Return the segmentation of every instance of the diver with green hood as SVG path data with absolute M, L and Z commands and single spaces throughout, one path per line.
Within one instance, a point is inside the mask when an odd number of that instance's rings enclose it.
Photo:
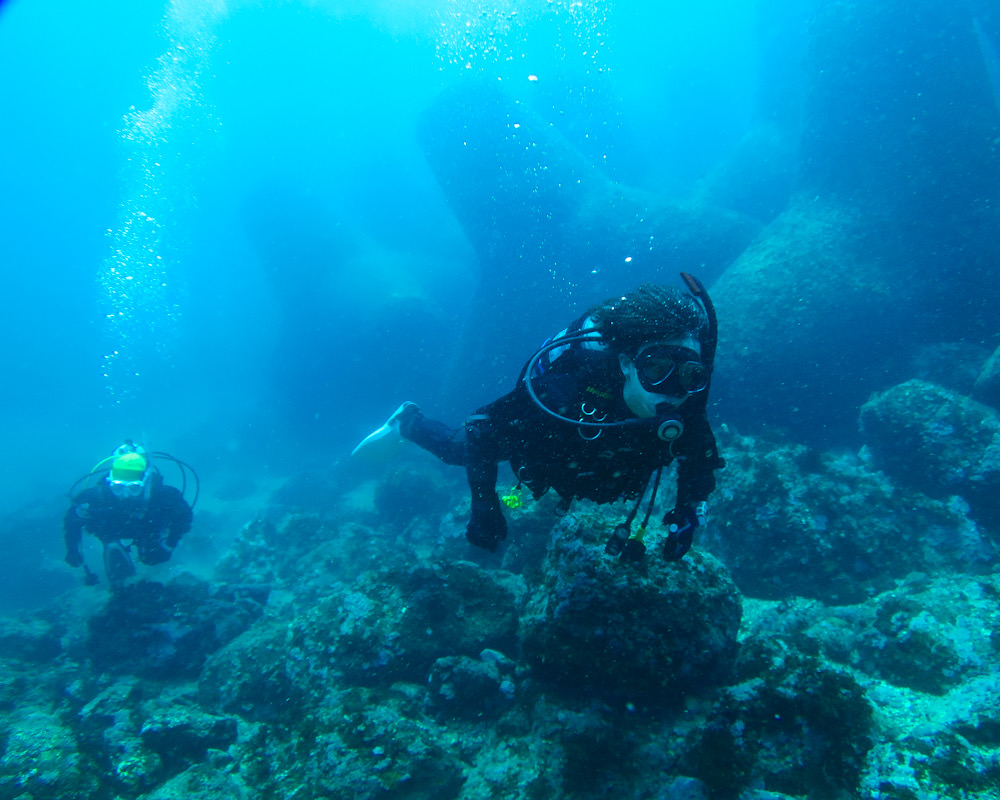
M 72 567 L 84 567 L 87 584 L 97 583 L 97 577 L 85 564 L 81 548 L 84 530 L 102 541 L 105 571 L 112 588 L 118 588 L 136 572 L 130 552 L 134 546 L 142 563 L 152 565 L 168 561 L 180 540 L 190 529 L 198 493 L 197 475 L 190 466 L 166 453 L 149 453 L 142 447 L 127 439 L 111 456 L 101 461 L 70 488 L 71 504 L 64 517 L 65 561 Z M 153 456 L 170 460 L 178 466 L 182 474 L 183 488 L 179 489 L 165 484 L 163 476 L 153 462 Z M 195 480 L 195 495 L 190 506 L 184 497 L 189 469 Z M 99 479 L 94 484 L 74 495 L 75 487 L 95 476 Z
M 646 551 L 644 537 L 665 466 L 678 462 L 676 504 L 662 519 L 667 535 L 661 549 L 668 560 L 679 560 L 690 549 L 695 529 L 707 523 L 707 500 L 715 485 L 714 470 L 725 466 L 707 418 L 707 401 L 717 340 L 716 316 L 708 294 L 696 277 L 681 273 L 690 293 L 658 285 L 644 285 L 629 294 L 599 304 L 544 344 L 525 365 L 513 391 L 475 412 L 460 429 L 426 418 L 413 402 L 403 403 L 383 425 L 354 448 L 356 454 L 398 437 L 414 442 L 446 463 L 465 467 L 473 501 L 465 536 L 471 544 L 494 552 L 508 532 L 496 486 L 499 461 L 509 461 L 520 486 L 526 486 L 536 499 L 552 488 L 561 496 L 560 511 L 565 514 L 573 500 L 581 497 L 599 503 L 634 501 L 632 509 L 607 542 L 607 552 L 627 560 L 639 560 Z M 633 533 L 633 522 L 647 496 L 646 517 Z M 513 493 L 507 505 L 517 503 Z

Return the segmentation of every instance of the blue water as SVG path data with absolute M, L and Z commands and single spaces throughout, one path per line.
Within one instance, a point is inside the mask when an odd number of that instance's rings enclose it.
M 385 398 L 377 414 L 416 388 L 379 367 L 387 342 L 368 353 L 359 331 L 379 318 L 391 297 L 419 297 L 443 323 L 434 335 L 446 345 L 429 363 L 446 365 L 469 299 L 484 276 L 415 139 L 416 118 L 440 91 L 473 73 L 501 83 L 616 179 L 685 192 L 747 131 L 756 87 L 753 3 L 644 3 L 629 12 L 607 4 L 355 3 L 344 13 L 340 3 L 106 3 L 97 8 L 13 0 L 0 5 L 0 99 L 6 121 L 0 128 L 0 220 L 5 282 L 0 319 L 5 347 L 2 439 L 6 460 L 0 509 L 14 509 L 36 494 L 54 492 L 123 436 L 142 436 L 200 462 L 244 449 L 271 458 L 294 447 L 298 458 L 328 460 L 375 417 L 355 418 L 352 391 Z M 317 377 L 304 365 L 283 378 L 271 373 L 282 315 L 276 295 L 304 290 L 318 303 L 305 314 L 325 317 L 318 331 L 337 341 Z M 262 269 L 250 229 L 281 234 L 298 226 L 292 246 L 317 259 L 314 285 L 293 287 Z M 131 277 L 118 288 L 109 274 L 116 261 Z M 271 384 L 284 379 L 308 384 L 289 393 Z M 295 435 L 296 427 L 322 439 L 322 449 Z M 291 360 L 311 361 L 298 339 Z M 125 227 L 140 212 L 156 221 Z M 390 338 L 388 347 L 406 350 L 406 338 Z
M 46 560 L 61 559 L 58 513 L 66 486 L 128 436 L 196 464 L 207 484 L 337 462 L 402 399 L 416 399 L 454 420 L 509 386 L 532 344 L 565 324 L 574 312 L 635 284 L 646 266 L 623 251 L 582 266 L 550 254 L 536 263 L 524 251 L 497 265 L 470 236 L 452 186 L 443 187 L 428 157 L 435 128 L 482 130 L 488 106 L 435 111 L 438 99 L 472 82 L 498 88 L 511 111 L 504 140 L 511 154 L 538 144 L 518 140 L 519 120 L 616 185 L 684 204 L 765 123 L 798 132 L 809 61 L 805 32 L 813 7 L 808 0 L 610 3 L 561 0 L 493 3 L 437 0 L 326 2 L 45 3 L 11 0 L 0 5 L 0 141 L 3 370 L 0 513 L 51 518 L 33 544 Z M 545 234 L 546 205 L 509 208 L 495 226 L 500 249 Z M 982 48 L 980 92 L 992 101 L 996 66 L 995 17 L 985 5 L 968 37 Z M 912 125 L 912 136 L 944 151 L 966 140 L 890 114 L 872 126 Z M 760 195 L 733 202 L 763 225 L 780 210 Z M 908 98 L 909 86 L 898 83 L 889 93 Z M 705 267 L 712 282 L 726 264 Z M 805 143 L 833 149 L 844 142 Z M 484 316 L 496 331 L 482 335 Z

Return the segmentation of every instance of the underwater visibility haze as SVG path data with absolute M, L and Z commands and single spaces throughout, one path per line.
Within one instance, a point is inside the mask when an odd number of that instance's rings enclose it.
M 0 798 L 599 798 L 994 798 L 1000 795 L 1000 673 L 995 632 L 1000 616 L 1000 12 L 989 0 L 714 0 L 698 3 L 592 0 L 286 0 L 172 0 L 156 3 L 0 1 L 0 246 L 4 342 L 0 483 Z M 690 452 L 647 502 L 643 560 L 613 558 L 605 544 L 629 511 L 623 503 L 559 502 L 501 464 L 498 487 L 508 537 L 491 551 L 466 542 L 466 520 L 478 511 L 462 470 L 440 463 L 387 428 L 381 460 L 350 451 L 407 400 L 451 426 L 513 389 L 526 362 L 547 340 L 597 304 L 655 282 L 689 293 L 681 272 L 701 280 L 719 318 L 706 412 L 725 463 L 684 558 L 663 559 Z M 147 532 L 119 552 L 99 543 L 101 493 L 140 500 Z M 75 555 L 64 522 L 86 519 Z

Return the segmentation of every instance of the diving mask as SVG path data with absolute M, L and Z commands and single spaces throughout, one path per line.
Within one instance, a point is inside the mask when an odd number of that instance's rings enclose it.
M 640 350 L 634 361 L 638 378 L 641 385 L 647 392 L 672 397 L 681 397 L 702 391 L 707 387 L 711 371 L 701 362 L 699 354 L 690 348 L 674 345 L 651 343 Z
M 145 487 L 145 480 L 139 480 L 128 481 L 120 480 L 113 480 L 109 478 L 108 484 L 111 491 L 118 499 L 129 499 L 136 498 L 142 495 Z

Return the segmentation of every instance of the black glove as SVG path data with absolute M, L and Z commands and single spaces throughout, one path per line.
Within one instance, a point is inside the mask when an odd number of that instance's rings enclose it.
M 83 557 L 79 550 L 73 549 L 66 552 L 65 561 L 71 568 L 77 568 L 83 564 Z
M 160 532 L 149 540 L 141 540 L 136 542 L 139 552 L 139 558 L 144 564 L 153 565 L 163 563 L 169 560 L 172 554 L 173 548 L 168 539 L 168 531 L 165 530 Z
M 155 565 L 168 561 L 172 555 L 172 551 L 163 544 L 157 544 L 146 548 L 142 548 L 140 554 L 140 558 L 142 562 L 148 565 Z
M 666 514 L 663 521 L 663 526 L 668 530 L 668 535 L 664 545 L 664 557 L 670 561 L 680 560 L 689 550 L 692 544 L 694 530 L 706 523 L 705 503 L 699 503 L 697 508 L 687 505 L 679 506 Z
M 500 541 L 505 539 L 507 535 L 507 524 L 500 507 L 499 502 L 494 494 L 492 498 L 472 501 L 472 513 L 466 528 L 466 538 L 473 545 L 490 551 L 495 552 Z

